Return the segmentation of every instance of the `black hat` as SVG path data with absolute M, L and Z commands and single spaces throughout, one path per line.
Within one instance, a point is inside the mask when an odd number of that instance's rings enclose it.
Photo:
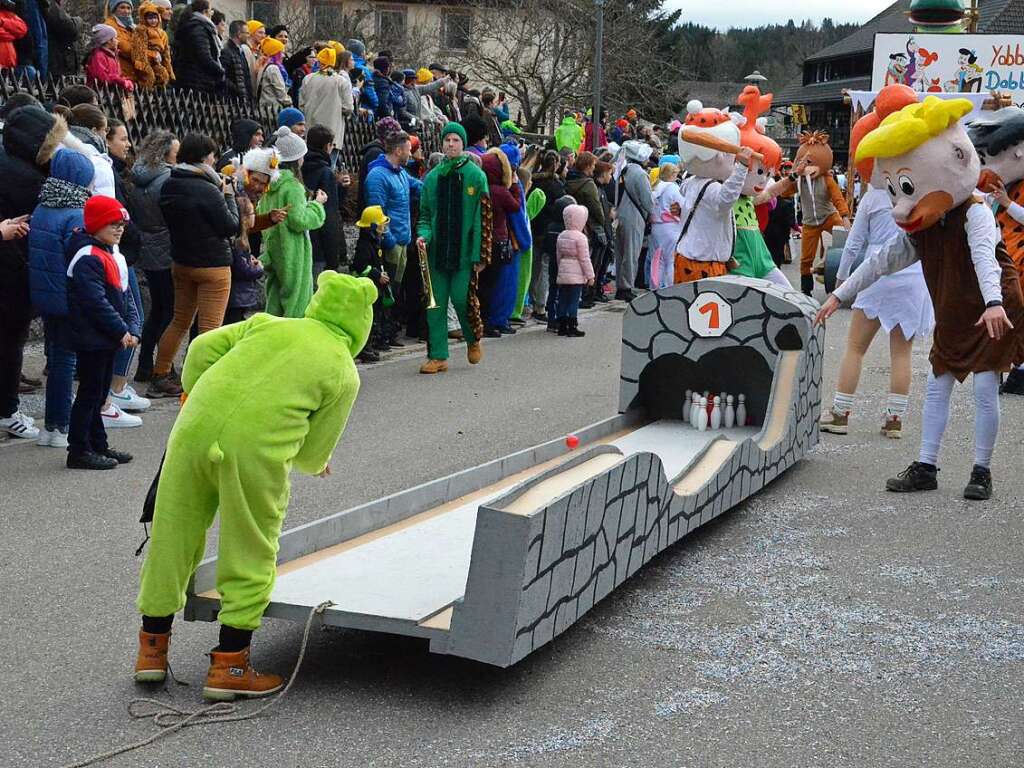
M 462 125 L 466 132 L 467 136 L 467 141 L 469 145 L 476 144 L 487 136 L 487 127 L 484 121 L 479 117 L 475 115 L 470 115 L 462 120 Z
M 447 68 L 440 64 L 436 63 L 432 63 L 426 68 L 431 71 L 435 70 L 440 71 L 447 74 L 449 71 Z
M 3 132 L 3 147 L 9 154 L 34 165 L 42 166 L 48 163 L 68 131 L 67 125 L 62 117 L 48 113 L 40 107 L 31 105 L 16 109 L 8 115 Z

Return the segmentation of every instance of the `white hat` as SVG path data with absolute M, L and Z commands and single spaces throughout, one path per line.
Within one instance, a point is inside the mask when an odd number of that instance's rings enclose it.
M 642 163 L 648 161 L 654 149 L 648 143 L 635 140 L 630 140 L 623 143 L 623 148 L 626 158 L 633 161 Z
M 307 152 L 307 146 L 304 140 L 296 134 L 287 126 L 283 126 L 278 128 L 274 135 L 274 147 L 277 151 L 280 157 L 280 161 L 284 163 L 294 162 L 304 157 Z
M 270 177 L 271 181 L 276 180 L 279 175 L 278 166 L 279 160 L 277 151 L 273 148 L 261 148 L 248 151 L 244 156 L 242 163 L 243 168 L 247 171 L 261 173 Z

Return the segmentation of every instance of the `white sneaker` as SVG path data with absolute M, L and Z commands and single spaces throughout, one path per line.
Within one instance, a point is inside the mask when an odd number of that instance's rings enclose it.
M 134 412 L 141 412 L 147 410 L 151 405 L 151 401 L 138 395 L 136 391 L 131 386 L 126 384 L 124 390 L 119 393 L 110 390 L 111 401 L 119 408 L 123 411 Z
M 39 435 L 37 443 L 40 446 L 59 448 L 67 448 L 69 444 L 67 434 L 58 429 L 50 430 L 44 428 Z
M 0 429 L 17 438 L 30 439 L 36 439 L 39 435 L 40 430 L 34 426 L 34 420 L 26 416 L 20 412 L 16 412 L 9 417 L 0 419 Z
M 102 410 L 101 413 L 103 424 L 106 429 L 125 428 L 132 428 L 142 426 L 142 418 L 125 412 L 112 402 L 108 407 Z

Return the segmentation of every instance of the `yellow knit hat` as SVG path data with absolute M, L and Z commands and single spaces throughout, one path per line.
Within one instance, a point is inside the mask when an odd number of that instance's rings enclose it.
M 265 27 L 264 23 L 254 19 L 246 22 L 246 27 L 249 33 L 252 34 L 256 32 L 256 31 Z
M 356 222 L 356 226 L 362 228 L 366 228 L 374 225 L 379 226 L 386 224 L 390 221 L 389 217 L 385 215 L 382 206 L 378 205 L 372 205 L 363 209 L 360 219 Z
M 434 81 L 434 77 L 431 71 L 426 68 L 420 68 L 416 74 L 417 83 L 426 85 Z
M 321 67 L 325 69 L 330 68 L 334 68 L 336 64 L 336 59 L 337 55 L 334 49 L 330 47 L 325 47 L 318 52 L 317 59 Z
M 332 40 L 327 42 L 327 46 L 333 49 L 337 55 L 345 51 L 347 49 L 340 42 Z
M 284 51 L 285 47 L 285 44 L 275 38 L 268 37 L 263 40 L 260 46 L 260 51 L 264 56 L 271 57 L 276 55 Z

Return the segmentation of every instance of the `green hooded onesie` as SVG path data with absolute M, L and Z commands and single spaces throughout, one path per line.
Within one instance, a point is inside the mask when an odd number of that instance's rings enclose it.
M 555 141 L 557 150 L 568 149 L 575 153 L 579 151 L 584 139 L 584 130 L 576 121 L 572 116 L 566 116 L 555 132 Z
M 736 231 L 733 252 L 733 257 L 739 265 L 729 273 L 755 278 L 762 279 L 777 267 L 760 231 L 752 196 L 741 196 L 734 205 L 733 209 L 735 218 Z
M 518 283 L 516 299 L 511 317 L 515 319 L 521 319 L 527 292 L 531 281 L 532 271 L 533 244 L 531 247 L 522 253 L 520 257 L 518 276 Z M 532 221 L 546 205 L 547 198 L 543 189 L 535 188 L 531 192 L 527 199 L 527 214 L 528 220 Z
M 465 155 L 453 159 L 447 158 L 425 177 L 421 191 L 417 235 L 426 241 L 432 286 L 436 307 L 427 311 L 428 333 L 428 358 L 445 361 L 448 357 L 447 307 L 449 297 L 458 316 L 467 344 L 477 341 L 467 315 L 467 300 L 473 265 L 480 261 L 481 253 L 482 209 L 481 199 L 489 194 L 488 182 L 483 170 Z
M 207 533 L 218 510 L 220 517 L 216 587 L 221 599 L 219 622 L 244 631 L 258 628 L 274 586 L 279 537 L 288 505 L 291 467 L 312 476 L 324 471 L 344 429 L 361 382 L 352 358 L 359 353 L 369 337 L 377 291 L 371 280 L 325 271 L 318 277 L 318 289 L 302 319 L 283 319 L 264 314 L 202 334 L 190 344 L 182 372 L 182 385 L 188 396 L 171 431 L 158 487 L 150 548 L 142 570 L 137 606 L 143 616 L 169 617 L 184 607 L 187 586 L 204 553 Z
M 266 214 L 275 209 L 290 207 L 285 221 L 263 231 L 261 260 L 266 274 L 266 313 L 281 317 L 302 318 L 313 292 L 312 277 L 312 248 L 308 231 L 319 229 L 325 222 L 325 212 L 322 204 L 307 199 L 305 187 L 290 170 L 282 170 L 259 201 L 257 214 Z

